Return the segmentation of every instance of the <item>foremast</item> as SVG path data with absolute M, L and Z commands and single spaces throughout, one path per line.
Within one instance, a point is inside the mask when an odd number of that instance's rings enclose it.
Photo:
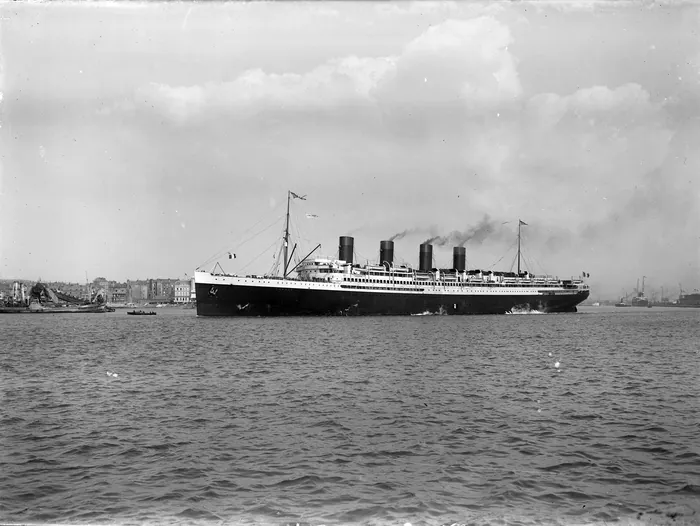
M 283 276 L 286 276 L 287 272 L 288 260 L 288 251 L 289 229 L 290 203 L 292 192 L 288 190 L 287 206 L 286 211 L 286 222 L 284 235 L 283 248 Z
M 301 196 L 289 190 L 288 190 L 285 227 L 283 242 L 283 279 L 286 278 L 289 273 L 289 264 L 296 248 L 296 243 L 291 254 L 288 254 L 289 238 L 290 203 L 292 198 L 303 200 L 306 200 L 306 195 Z M 312 251 L 313 253 L 320 244 Z

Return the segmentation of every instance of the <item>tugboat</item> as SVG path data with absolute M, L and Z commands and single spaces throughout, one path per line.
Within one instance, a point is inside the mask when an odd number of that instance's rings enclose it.
M 340 236 L 337 258 L 311 257 L 320 244 L 293 267 L 288 256 L 289 238 L 289 207 L 291 198 L 307 200 L 288 190 L 286 221 L 282 243 L 282 275 L 237 275 L 225 273 L 218 262 L 212 271 L 195 270 L 195 282 L 197 315 L 202 316 L 412 315 L 428 313 L 455 315 L 478 314 L 506 314 L 518 309 L 545 312 L 576 312 L 577 305 L 589 298 L 590 290 L 583 278 L 560 279 L 549 275 L 535 275 L 521 268 L 521 226 L 528 226 L 525 222 L 518 220 L 518 237 L 517 272 L 466 269 L 466 247 L 453 246 L 453 268 L 437 268 L 433 266 L 432 244 L 425 242 L 419 246 L 419 268 L 394 265 L 394 241 L 380 241 L 378 263 L 362 266 L 354 262 L 354 237 Z M 296 243 L 292 249 L 292 256 L 297 248 Z

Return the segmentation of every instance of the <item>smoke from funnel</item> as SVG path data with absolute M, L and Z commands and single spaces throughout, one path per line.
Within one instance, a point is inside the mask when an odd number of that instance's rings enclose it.
M 444 236 L 434 236 L 423 242 L 439 246 L 443 246 L 449 244 L 456 246 L 463 246 L 468 242 L 475 242 L 480 244 L 488 238 L 498 233 L 499 227 L 502 226 L 500 222 L 492 220 L 488 215 L 484 215 L 484 217 L 474 226 L 462 231 L 455 230 Z
M 417 227 L 415 228 L 410 228 L 403 231 L 395 234 L 391 236 L 386 240 L 390 241 L 394 241 L 399 240 L 408 235 L 426 230 L 423 228 Z
M 406 236 L 409 232 L 409 230 L 405 230 L 403 231 L 393 235 L 388 238 L 388 241 L 393 241 L 401 239 Z

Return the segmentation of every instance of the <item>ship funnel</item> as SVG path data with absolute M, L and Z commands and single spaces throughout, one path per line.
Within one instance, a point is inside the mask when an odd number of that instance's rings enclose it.
M 466 248 L 462 246 L 455 246 L 453 249 L 453 267 L 456 271 L 461 272 L 466 271 Z
M 339 259 L 351 264 L 353 263 L 354 242 L 354 238 L 349 236 L 341 236 L 339 239 Z
M 422 272 L 427 272 L 431 270 L 432 266 L 432 244 L 424 243 L 420 245 L 419 256 L 419 270 Z
M 389 267 L 391 267 L 393 263 L 394 243 L 393 241 L 380 241 L 380 253 L 379 264 L 382 265 L 388 263 Z

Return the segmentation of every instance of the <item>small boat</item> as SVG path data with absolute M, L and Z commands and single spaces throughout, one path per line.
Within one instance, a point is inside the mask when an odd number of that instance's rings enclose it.
M 137 311 L 136 310 L 132 311 L 127 311 L 127 314 L 130 315 L 153 315 L 153 316 L 157 314 L 156 312 L 151 311 L 147 312 L 142 310 Z

